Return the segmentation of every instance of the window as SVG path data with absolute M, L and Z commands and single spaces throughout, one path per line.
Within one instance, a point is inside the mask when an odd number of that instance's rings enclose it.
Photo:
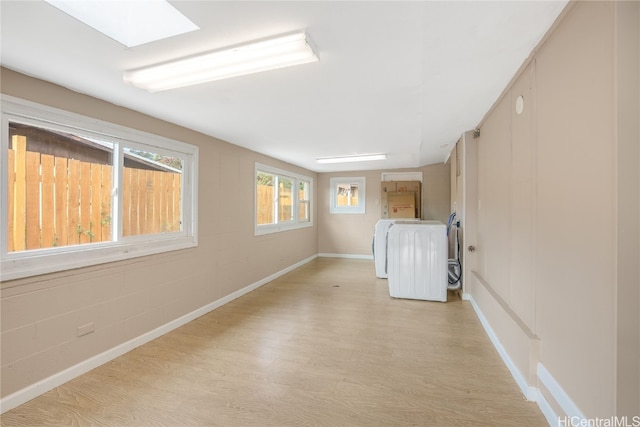
M 179 232 L 182 228 L 181 214 L 182 206 L 181 199 L 182 175 L 185 159 L 178 153 L 159 153 L 156 148 L 153 152 L 147 151 L 141 146 L 137 149 L 125 145 L 122 186 L 122 236 L 135 236 L 149 234 Z
M 257 163 L 255 169 L 256 185 L 255 189 L 256 221 L 255 235 L 258 235 L 305 227 L 312 226 L 311 208 L 312 198 L 312 178 L 281 170 Z
M 346 178 L 331 178 L 330 181 L 330 213 L 334 214 L 345 213 L 350 213 L 361 214 L 365 213 L 365 177 L 348 177 Z
M 196 246 L 196 173 L 198 149 L 191 145 L 6 96 L 2 100 L 2 145 L 1 182 L 2 197 L 1 204 L 2 233 L 1 246 L 2 280 L 24 277 Z
M 308 180 L 300 179 L 298 186 L 298 198 L 299 213 L 298 220 L 301 222 L 309 222 L 311 218 L 310 215 L 310 181 Z

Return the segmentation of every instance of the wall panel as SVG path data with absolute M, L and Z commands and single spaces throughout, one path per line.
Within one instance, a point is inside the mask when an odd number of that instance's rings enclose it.
M 613 1 L 580 3 L 556 30 L 552 38 L 541 48 L 536 60 L 537 139 L 536 158 L 536 310 L 537 331 L 542 341 L 541 358 L 544 365 L 587 416 L 610 416 L 615 412 L 614 361 L 615 334 L 614 309 L 614 195 L 613 66 Z

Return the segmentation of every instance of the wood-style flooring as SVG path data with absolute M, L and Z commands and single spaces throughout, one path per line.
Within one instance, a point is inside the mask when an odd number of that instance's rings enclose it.
M 0 416 L 1 426 L 309 426 L 548 426 L 536 404 L 525 399 L 485 333 L 470 304 L 454 296 L 446 303 L 389 298 L 387 281 L 375 278 L 373 261 L 320 258 L 236 300 L 43 395 Z

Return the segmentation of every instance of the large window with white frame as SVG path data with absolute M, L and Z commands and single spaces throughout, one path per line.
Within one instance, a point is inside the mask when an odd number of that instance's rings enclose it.
M 311 214 L 313 178 L 257 163 L 255 167 L 255 234 L 259 235 L 312 226 L 314 221 Z
M 1 208 L 1 279 L 7 280 L 197 246 L 197 180 L 198 148 L 192 145 L 7 96 L 2 96 L 2 160 L 0 164 Z

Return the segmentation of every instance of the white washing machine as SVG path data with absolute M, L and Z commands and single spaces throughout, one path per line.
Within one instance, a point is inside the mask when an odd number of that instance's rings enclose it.
M 375 265 L 376 277 L 381 278 L 388 278 L 387 269 L 387 234 L 389 227 L 397 221 L 394 219 L 381 219 L 375 225 L 373 245 L 373 252 Z
M 437 221 L 397 221 L 389 227 L 387 235 L 387 267 L 389 290 L 391 297 L 447 302 L 447 282 L 448 244 L 446 232 L 446 225 Z

